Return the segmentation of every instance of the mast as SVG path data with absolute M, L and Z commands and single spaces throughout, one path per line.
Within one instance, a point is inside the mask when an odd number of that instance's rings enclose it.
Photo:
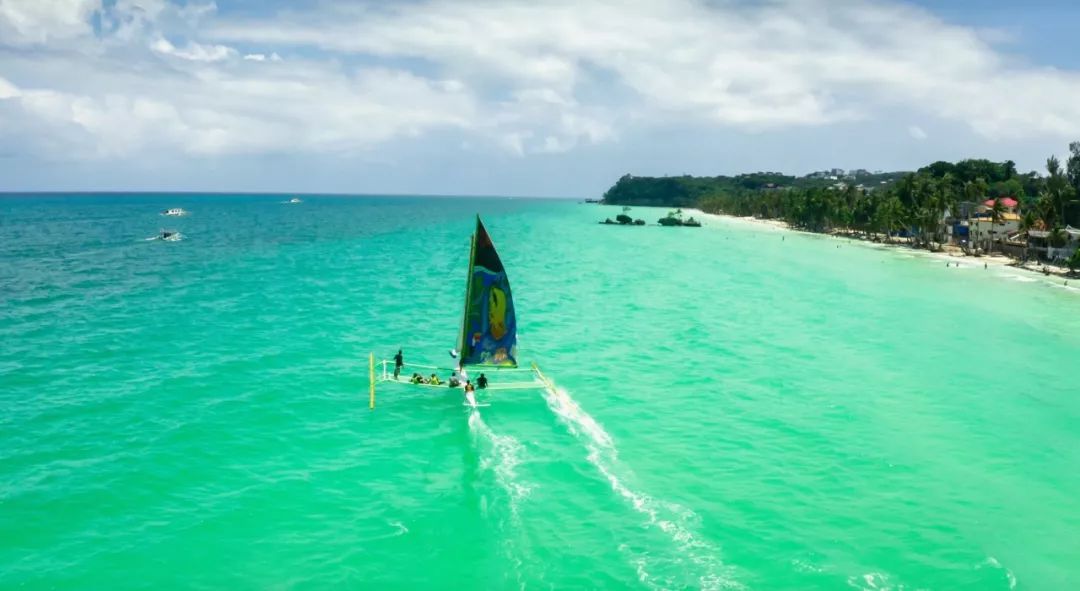
M 476 229 L 471 236 L 470 252 L 468 260 L 467 279 L 465 297 L 463 309 L 458 351 L 459 353 L 459 364 L 463 364 L 466 353 L 465 349 L 469 306 L 471 295 L 473 279 L 476 242 Z M 480 223 L 478 214 L 477 217 L 477 229 Z

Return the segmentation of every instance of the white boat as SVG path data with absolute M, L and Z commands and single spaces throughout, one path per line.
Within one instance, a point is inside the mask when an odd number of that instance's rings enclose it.
M 297 197 L 294 197 L 287 202 L 290 204 L 298 204 L 303 203 L 301 199 Z
M 381 361 L 381 375 L 376 375 L 374 356 L 370 355 L 370 405 L 374 409 L 375 383 L 388 382 L 433 388 L 462 388 L 465 381 L 471 378 L 478 395 L 505 390 L 551 388 L 551 383 L 533 362 L 529 368 L 518 368 L 516 339 L 517 319 L 508 277 L 491 239 L 478 215 L 471 247 L 465 294 L 465 303 L 457 349 L 450 354 L 459 358 L 457 368 L 404 363 L 398 376 L 393 373 L 394 363 L 389 360 Z M 417 373 L 426 381 L 432 373 L 438 377 L 440 383 L 416 382 L 409 378 Z M 476 396 L 468 396 L 465 403 L 471 407 L 486 406 L 485 401 L 477 402 Z M 451 385 L 451 372 L 459 377 L 471 370 L 473 375 L 464 377 L 459 384 Z M 486 379 L 486 387 L 480 388 L 477 382 L 482 374 Z
M 168 230 L 163 229 L 159 233 L 154 239 L 165 241 L 173 242 L 182 240 L 183 237 L 181 233 L 175 230 Z
M 169 216 L 184 216 L 188 214 L 188 212 L 181 208 L 171 208 L 161 212 L 162 215 Z

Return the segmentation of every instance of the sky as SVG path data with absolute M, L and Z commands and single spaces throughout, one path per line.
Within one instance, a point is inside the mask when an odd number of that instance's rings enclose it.
M 619 0 L 403 0 L 392 2 L 215 0 L 0 0 L 0 191 L 212 191 L 597 197 L 621 175 L 735 174 L 763 170 L 799 174 L 825 169 L 912 170 L 930 162 L 976 157 L 1015 161 L 1021 171 L 1040 169 L 1080 136 L 1080 2 L 843 0 Z

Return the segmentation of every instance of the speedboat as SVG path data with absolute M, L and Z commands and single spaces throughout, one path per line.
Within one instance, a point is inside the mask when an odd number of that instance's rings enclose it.
M 294 197 L 288 201 L 288 203 L 293 204 L 298 204 L 303 203 L 301 199 L 297 197 Z
M 180 241 L 182 238 L 182 234 L 175 230 L 162 230 L 158 236 L 158 239 L 165 241 Z
M 171 208 L 161 212 L 162 215 L 169 216 L 182 216 L 187 215 L 188 212 L 181 208 Z

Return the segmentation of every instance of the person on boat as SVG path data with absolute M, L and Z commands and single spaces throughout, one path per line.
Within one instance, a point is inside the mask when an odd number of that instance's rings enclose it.
M 441 382 L 435 373 L 432 373 L 427 383 L 431 385 L 441 385 Z
M 456 372 L 451 374 L 448 380 L 448 386 L 451 388 L 455 388 L 461 385 Z
M 481 373 L 478 378 L 477 383 L 477 387 L 480 389 L 486 389 L 488 384 L 488 380 L 485 375 Z
M 404 364 L 402 351 L 400 348 L 397 353 L 393 358 L 395 363 L 394 375 L 394 379 L 397 380 L 399 376 L 401 370 Z
M 414 373 L 410 380 L 411 384 L 423 384 L 424 380 L 422 376 L 418 373 Z

